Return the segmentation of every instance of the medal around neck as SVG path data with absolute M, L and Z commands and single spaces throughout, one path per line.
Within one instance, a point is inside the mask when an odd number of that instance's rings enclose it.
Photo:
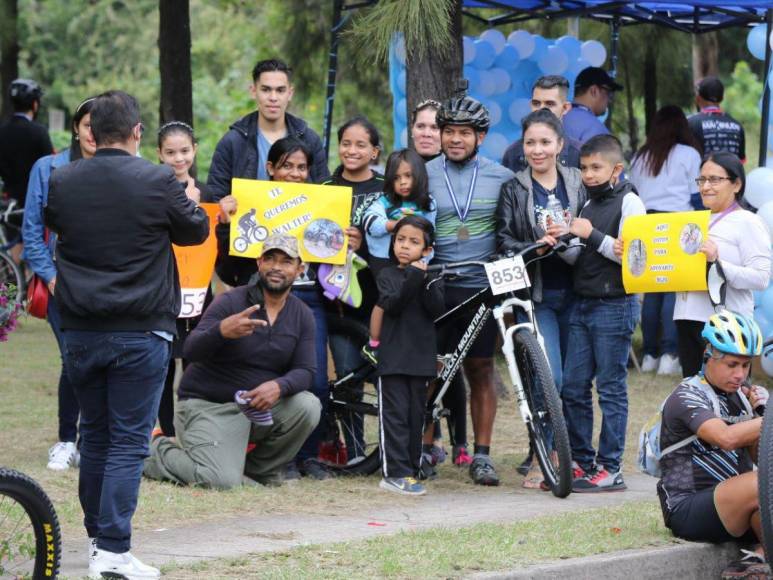
M 469 229 L 465 226 L 463 225 L 458 228 L 457 232 L 457 236 L 458 240 L 462 241 L 469 240 L 470 236 L 470 234 Z

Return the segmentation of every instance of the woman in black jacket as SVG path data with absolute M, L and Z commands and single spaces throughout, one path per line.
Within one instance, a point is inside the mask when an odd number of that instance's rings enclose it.
M 518 251 L 540 240 L 552 246 L 558 241 L 546 233 L 546 227 L 552 221 L 563 219 L 568 220 L 577 215 L 586 202 L 586 194 L 579 169 L 562 166 L 558 161 L 564 138 L 561 122 L 549 110 L 541 109 L 528 115 L 522 122 L 524 153 L 529 166 L 503 185 L 496 213 L 496 234 L 498 251 Z M 548 359 L 557 389 L 561 392 L 563 360 L 566 350 L 570 317 L 574 303 L 571 267 L 557 255 L 552 255 L 531 266 L 529 272 L 537 322 L 544 338 Z M 542 478 L 537 470 L 528 474 L 523 487 L 539 487 Z

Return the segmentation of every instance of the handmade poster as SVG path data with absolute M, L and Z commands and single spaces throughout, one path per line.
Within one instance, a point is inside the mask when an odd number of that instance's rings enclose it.
M 218 204 L 212 203 L 201 203 L 200 207 L 208 214 L 210 227 L 208 238 L 201 244 L 194 246 L 182 246 L 172 245 L 178 269 L 181 289 L 181 308 L 179 318 L 189 318 L 199 316 L 202 312 L 207 291 L 209 287 L 214 269 L 217 252 L 217 243 L 215 233 L 215 227 L 217 223 Z
M 298 240 L 303 262 L 342 264 L 346 261 L 347 237 L 344 232 L 349 225 L 353 191 L 348 187 L 238 179 L 232 179 L 232 193 L 238 204 L 238 209 L 231 221 L 229 255 L 258 258 L 262 250 L 262 243 L 270 233 L 285 233 L 295 236 Z
M 706 256 L 698 250 L 708 234 L 709 211 L 682 212 L 653 214 L 628 217 L 624 223 L 622 233 L 624 252 L 622 259 L 623 282 L 627 293 L 655 292 L 694 291 L 706 290 Z

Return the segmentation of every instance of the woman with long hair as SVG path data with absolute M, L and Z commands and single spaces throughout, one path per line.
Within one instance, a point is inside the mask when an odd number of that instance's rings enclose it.
M 697 143 L 690 129 L 685 115 L 681 108 L 669 105 L 659 109 L 653 119 L 645 144 L 637 151 L 632 162 L 630 180 L 637 189 L 648 213 L 660 213 L 690 211 L 692 207 L 691 202 L 697 194 L 696 180 L 700 171 L 700 157 Z M 644 356 L 641 367 L 644 372 L 657 371 L 657 374 L 679 374 L 681 370 L 679 365 L 676 326 L 673 320 L 675 293 L 649 293 L 644 296 L 641 321 Z

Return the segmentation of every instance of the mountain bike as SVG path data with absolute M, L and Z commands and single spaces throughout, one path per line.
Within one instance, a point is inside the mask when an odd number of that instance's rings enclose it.
M 0 467 L 0 577 L 41 579 L 42 578 L 56 578 L 59 570 L 61 554 L 61 537 L 58 519 L 51 501 L 39 485 L 32 478 L 12 469 Z
M 8 252 L 17 243 L 13 240 L 9 240 L 9 235 L 15 235 L 14 230 L 18 230 L 18 227 L 12 224 L 10 218 L 16 216 L 22 216 L 24 211 L 23 208 L 17 208 L 17 202 L 13 198 L 6 201 L 0 200 L 0 283 L 4 283 L 7 285 L 13 285 L 16 289 L 16 301 L 21 303 L 25 296 L 26 288 L 24 277 L 21 268 L 17 265 Z
M 453 349 L 437 356 L 441 367 L 430 403 L 432 421 L 448 415 L 442 404 L 442 399 L 459 370 L 466 355 L 489 316 L 494 316 L 503 343 L 502 349 L 519 413 L 526 426 L 547 486 L 558 497 L 566 497 L 571 491 L 572 477 L 570 445 L 561 403 L 547 360 L 542 336 L 537 325 L 523 256 L 533 253 L 542 244 L 534 244 L 513 255 L 487 262 L 470 261 L 428 266 L 428 272 L 436 272 L 439 278 L 459 277 L 459 268 L 475 267 L 487 269 L 490 285 L 436 319 L 435 323 L 441 333 L 445 323 L 461 315 L 473 313 L 469 326 Z M 375 370 L 369 363 L 363 362 L 340 378 L 330 382 L 329 416 L 331 435 L 335 438 L 343 434 L 348 452 L 349 440 L 355 441 L 354 461 L 330 465 L 331 469 L 344 474 L 361 475 L 373 473 L 379 468 L 377 425 L 378 415 L 377 398 L 374 389 L 363 387 L 363 382 L 374 381 Z M 357 330 L 349 328 L 345 331 L 362 344 L 367 340 L 367 333 L 357 338 Z M 524 313 L 526 322 L 514 323 L 516 312 Z

